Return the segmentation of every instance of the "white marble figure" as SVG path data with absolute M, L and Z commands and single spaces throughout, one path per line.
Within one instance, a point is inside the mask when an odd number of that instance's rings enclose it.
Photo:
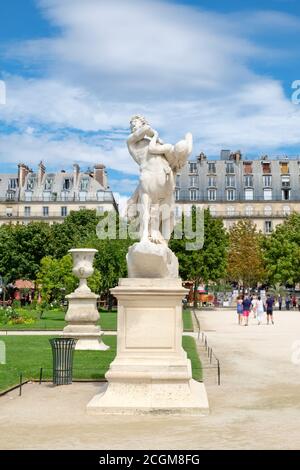
M 141 242 L 149 241 L 154 243 L 167 245 L 174 228 L 174 194 L 176 173 L 183 167 L 192 151 L 193 139 L 190 133 L 186 134 L 185 139 L 174 145 L 164 143 L 159 137 L 157 131 L 153 130 L 144 117 L 136 114 L 130 121 L 132 132 L 128 139 L 127 143 L 130 154 L 140 167 L 141 174 L 139 184 L 135 192 L 129 201 L 128 206 L 128 216 L 136 215 L 137 207 L 140 214 L 140 232 Z

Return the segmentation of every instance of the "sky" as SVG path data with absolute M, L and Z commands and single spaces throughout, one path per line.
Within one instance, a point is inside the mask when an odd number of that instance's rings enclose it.
M 111 187 L 121 202 L 135 189 L 139 170 L 126 148 L 130 116 L 143 113 L 164 140 L 174 144 L 190 130 L 194 138 L 193 157 L 203 151 L 210 159 L 219 156 L 221 149 L 241 150 L 245 158 L 255 158 L 261 155 L 300 155 L 300 106 L 292 88 L 293 81 L 300 80 L 299 64 L 300 6 L 298 0 L 213 0 L 2 0 L 0 8 L 0 78 L 6 85 L 6 103 L 0 105 L 0 172 L 15 171 L 17 163 L 24 162 L 34 168 L 42 159 L 50 171 L 70 168 L 75 161 L 84 169 L 100 162 L 107 166 Z

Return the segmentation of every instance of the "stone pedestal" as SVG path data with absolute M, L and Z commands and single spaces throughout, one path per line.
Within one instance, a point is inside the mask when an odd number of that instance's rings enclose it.
M 109 346 L 105 345 L 100 337 L 104 334 L 96 324 L 100 317 L 97 308 L 97 302 L 98 296 L 91 292 L 79 292 L 77 293 L 73 293 L 67 296 L 69 303 L 69 308 L 65 318 L 68 324 L 63 331 L 63 336 L 68 337 L 76 338 L 77 340 L 75 350 L 105 350 L 109 349 Z
M 108 386 L 106 392 L 95 396 L 87 406 L 88 413 L 93 414 L 120 413 L 125 414 L 158 413 L 202 414 L 208 412 L 208 402 L 204 384 L 192 380 L 191 363 L 182 347 L 182 299 L 187 291 L 182 287 L 180 279 L 161 278 L 157 279 L 130 278 L 120 280 L 118 287 L 112 289 L 112 293 L 118 298 L 118 332 L 117 355 L 106 375 Z
M 97 307 L 97 302 L 98 296 L 91 291 L 87 284 L 87 279 L 94 273 L 93 264 L 94 257 L 97 252 L 95 249 L 73 249 L 68 252 L 72 254 L 74 266 L 73 269 L 73 274 L 79 278 L 79 286 L 75 291 L 66 297 L 69 302 L 69 307 L 65 319 L 68 323 L 63 332 L 63 336 L 77 339 L 75 350 L 106 350 L 110 348 L 102 342 L 101 336 L 103 335 L 97 323 L 100 317 Z

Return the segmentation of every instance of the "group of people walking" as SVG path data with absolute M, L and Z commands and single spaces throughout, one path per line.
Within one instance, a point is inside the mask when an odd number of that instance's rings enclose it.
M 252 312 L 255 319 L 257 320 L 259 326 L 262 322 L 266 312 L 267 318 L 267 324 L 274 324 L 273 314 L 273 310 L 275 301 L 273 297 L 268 294 L 264 302 L 261 296 L 254 297 L 247 295 L 237 298 L 237 304 L 238 324 L 241 325 L 248 326 L 250 313 Z

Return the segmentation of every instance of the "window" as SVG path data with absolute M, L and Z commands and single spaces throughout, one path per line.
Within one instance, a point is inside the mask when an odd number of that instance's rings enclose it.
M 283 162 L 281 163 L 280 164 L 281 170 L 281 174 L 288 174 L 289 172 L 288 162 Z
M 24 209 L 24 216 L 26 217 L 30 217 L 31 213 L 31 207 L 27 206 L 25 206 Z
M 208 165 L 208 173 L 210 173 L 215 174 L 216 172 L 216 167 L 215 163 L 211 162 L 209 162 Z
M 264 189 L 263 192 L 264 196 L 264 200 L 272 200 L 272 189 Z
M 190 200 L 192 201 L 196 201 L 197 199 L 197 192 L 199 192 L 195 189 L 191 189 L 190 192 Z
M 70 190 L 71 184 L 71 182 L 69 178 L 65 178 L 63 186 L 63 190 L 66 191 Z
M 196 187 L 197 185 L 197 177 L 195 176 L 190 176 L 190 187 Z
M 104 210 L 104 207 L 102 206 L 98 206 L 97 209 L 97 213 L 99 214 L 103 214 Z
M 265 221 L 265 233 L 268 234 L 272 232 L 272 221 Z
M 269 176 L 263 176 L 263 186 L 266 187 L 271 187 L 272 185 L 272 176 L 268 175 Z
M 192 173 L 197 173 L 197 163 L 195 162 L 190 162 L 189 165 L 189 172 Z
M 272 215 L 272 207 L 270 206 L 265 206 L 264 211 L 265 216 L 269 216 L 268 217 Z
M 43 207 L 43 215 L 44 217 L 48 217 L 49 215 L 49 208 L 50 207 L 47 206 Z
M 180 198 L 180 191 L 181 190 L 177 189 L 175 191 L 175 200 L 179 200 Z
M 247 175 L 245 176 L 244 177 L 244 183 L 245 187 L 253 187 L 253 176 L 251 175 Z
M 233 189 L 229 189 L 226 191 L 226 195 L 227 201 L 231 201 L 235 200 L 235 190 Z
M 44 188 L 45 191 L 50 191 L 52 190 L 53 180 L 52 178 L 47 177 L 45 181 Z
M 226 176 L 226 186 L 229 187 L 235 187 L 235 176 Z
M 234 172 L 234 164 L 232 163 L 227 163 L 226 166 L 226 173 L 228 173 L 233 174 Z
M 270 174 L 271 172 L 271 167 L 270 162 L 266 162 L 262 163 L 262 168 L 263 174 Z
M 177 174 L 176 177 L 176 186 L 180 186 L 180 175 Z
M 12 178 L 9 180 L 9 184 L 8 189 L 12 190 L 16 190 L 18 186 L 18 179 L 16 178 Z
M 208 179 L 208 187 L 216 187 L 216 177 L 214 176 L 209 176 Z
M 245 162 L 244 163 L 244 174 L 249 175 L 247 174 L 252 174 L 252 163 L 248 162 L 249 163 Z
M 12 201 L 16 199 L 16 195 L 15 191 L 9 190 L 6 195 L 6 199 L 10 201 Z
M 282 192 L 282 200 L 290 200 L 290 190 L 288 189 L 283 189 Z
M 67 215 L 67 211 L 68 213 L 67 208 L 68 207 L 63 206 L 65 207 L 61 207 L 61 215 L 62 217 L 66 217 Z
M 285 175 L 281 177 L 282 188 L 283 187 L 288 187 L 289 189 L 290 185 L 290 177 L 289 175 Z
M 253 200 L 254 198 L 254 190 L 252 189 L 245 189 L 245 200 Z
M 82 191 L 87 191 L 89 186 L 89 179 L 87 178 L 83 178 L 82 180 L 81 178 L 80 189 Z
M 235 212 L 235 208 L 233 206 L 229 206 L 228 208 L 227 206 L 227 215 L 230 216 L 234 216 Z
M 251 217 L 253 214 L 253 207 L 251 206 L 246 206 L 245 209 L 245 214 L 247 217 Z
M 217 191 L 214 189 L 209 189 L 208 192 L 208 200 L 211 201 L 216 201 L 217 197 Z
M 291 212 L 291 208 L 288 206 L 284 206 L 283 209 L 283 215 L 285 216 L 289 216 Z
M 34 188 L 35 180 L 33 178 L 29 178 L 31 179 L 28 179 L 27 184 L 27 190 L 32 191 Z

